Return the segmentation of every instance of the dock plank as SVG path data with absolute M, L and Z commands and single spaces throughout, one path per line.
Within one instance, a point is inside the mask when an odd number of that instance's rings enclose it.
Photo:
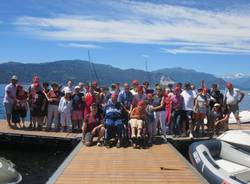
M 183 160 L 173 149 L 170 145 L 163 144 L 161 145 L 156 145 L 148 149 L 142 149 L 142 150 L 130 148 L 119 148 L 121 149 L 114 148 L 108 149 L 101 147 L 81 147 L 78 152 L 57 179 L 56 184 L 83 183 L 177 183 L 202 183 L 200 178 Z
M 25 136 L 30 137 L 28 136 L 41 137 L 57 138 L 70 139 L 74 139 L 82 135 L 78 133 L 59 132 L 53 132 L 41 131 L 26 129 L 16 129 L 10 128 L 5 120 L 0 120 L 0 134 L 20 136 Z

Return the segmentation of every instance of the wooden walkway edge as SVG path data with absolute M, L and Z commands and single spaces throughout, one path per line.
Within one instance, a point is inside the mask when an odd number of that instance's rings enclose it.
M 0 135 L 4 136 L 15 137 L 24 137 L 29 138 L 48 139 L 67 140 L 80 139 L 82 135 L 78 133 L 60 132 L 51 132 L 41 131 L 26 129 L 16 129 L 10 128 L 5 120 L 0 120 Z

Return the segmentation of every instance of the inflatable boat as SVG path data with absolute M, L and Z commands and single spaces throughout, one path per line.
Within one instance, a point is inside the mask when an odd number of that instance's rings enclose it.
M 250 130 L 231 130 L 226 132 L 225 132 L 216 139 L 218 139 L 233 145 L 238 148 L 245 150 L 250 153 Z
M 229 184 L 250 184 L 250 148 L 249 150 L 250 131 L 232 132 L 229 131 L 221 136 L 217 139 L 197 142 L 190 145 L 189 150 L 189 156 L 193 166 L 194 166 L 209 183 L 214 184 L 220 184 L 224 183 Z M 237 134 L 241 134 L 238 138 L 233 136 Z
M 7 160 L 4 158 L 0 158 L 0 184 L 14 184 L 18 183 L 22 181 L 22 177 L 21 174 L 17 172 L 15 168 L 14 168 L 15 166 L 11 161 Z

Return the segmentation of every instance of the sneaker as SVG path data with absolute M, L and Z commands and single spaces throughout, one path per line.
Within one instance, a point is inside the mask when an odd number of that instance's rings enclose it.
M 193 139 L 191 138 L 193 138 L 193 134 L 191 132 L 189 135 L 189 138 Z
M 121 146 L 121 144 L 119 140 L 116 145 L 117 148 L 120 148 Z
M 109 141 L 105 140 L 104 142 L 104 146 L 107 148 L 111 148 L 111 145 Z
M 98 141 L 97 144 L 98 147 L 101 147 L 102 145 L 100 141 Z
M 132 145 L 135 150 L 137 146 L 134 142 L 133 145 Z
M 167 140 L 167 137 L 166 136 L 162 136 L 163 142 L 165 143 L 169 142 Z

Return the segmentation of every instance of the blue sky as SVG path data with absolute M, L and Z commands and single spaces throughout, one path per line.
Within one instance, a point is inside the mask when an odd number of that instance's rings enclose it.
M 45 62 L 66 59 L 88 59 L 87 53 L 90 49 L 92 60 L 97 63 L 108 64 L 125 69 L 130 68 L 145 69 L 145 61 L 147 61 L 149 70 L 154 70 L 163 68 L 182 67 L 219 75 L 234 73 L 242 73 L 249 74 L 250 62 L 250 0 L 215 0 L 211 1 L 203 0 L 160 0 L 150 1 L 108 0 L 104 1 L 100 0 L 27 0 L 23 1 L 17 0 L 8 0 L 0 3 L 0 62 L 14 61 L 21 62 Z

